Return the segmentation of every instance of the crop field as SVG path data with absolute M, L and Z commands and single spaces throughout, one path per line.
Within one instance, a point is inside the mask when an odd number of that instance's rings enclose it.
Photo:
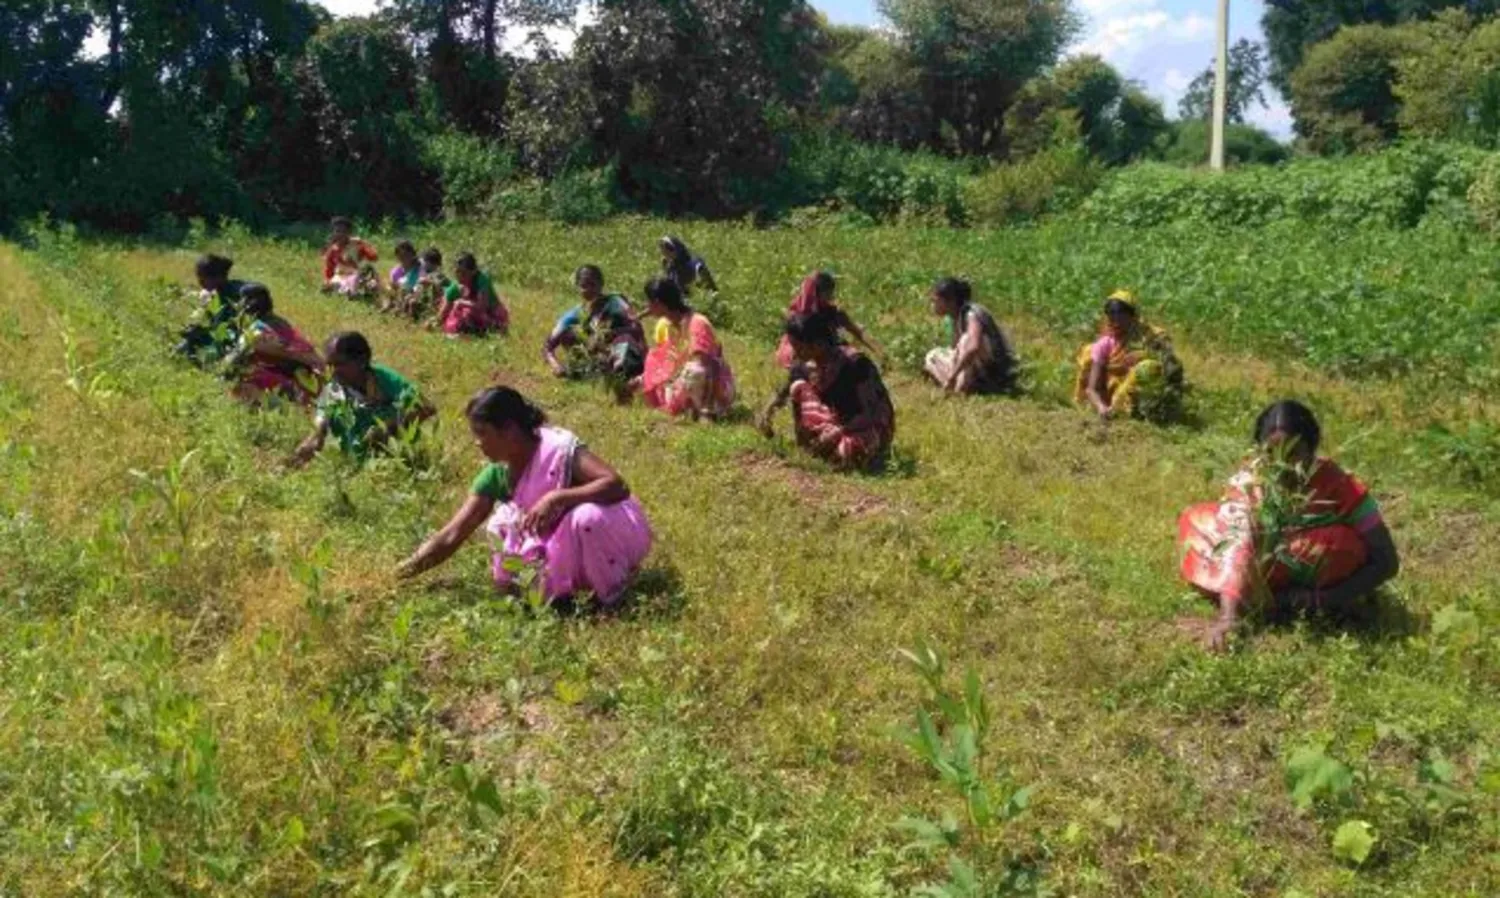
M 575 230 L 547 224 L 366 229 L 384 255 L 397 238 L 477 253 L 511 303 L 509 338 L 456 342 L 317 291 L 317 244 L 226 229 L 172 244 L 96 242 L 44 227 L 0 255 L 0 895 L 847 896 L 1493 896 L 1500 893 L 1500 262 L 1492 241 L 1445 228 L 1322 230 L 1291 222 L 1252 229 L 1102 227 L 1065 219 L 1014 231 L 685 224 L 682 236 L 711 263 L 723 292 L 706 301 L 751 408 L 777 388 L 772 336 L 801 275 L 822 266 L 838 273 L 842 303 L 888 348 L 897 426 L 894 464 L 882 477 L 839 475 L 800 455 L 784 434 L 766 441 L 744 421 L 698 426 L 611 402 L 598 386 L 553 380 L 539 353 L 579 263 L 600 263 L 612 287 L 639 298 L 665 221 L 623 219 Z M 1209 655 L 1176 627 L 1181 616 L 1210 613 L 1176 577 L 1175 516 L 1189 503 L 1213 498 L 1244 452 L 1259 407 L 1285 396 L 1307 400 L 1322 417 L 1328 452 L 1373 485 L 1402 553 L 1402 573 L 1359 620 L 1250 628 L 1224 656 Z M 620 614 L 560 616 L 496 598 L 479 540 L 438 572 L 398 583 L 393 568 L 455 509 L 481 462 L 459 414 L 465 398 L 495 379 L 518 387 L 620 469 L 653 520 L 657 548 Z M 197 253 L 232 255 L 237 275 L 269 284 L 279 312 L 316 339 L 342 327 L 364 331 L 381 360 L 417 381 L 441 412 L 425 458 L 348 467 L 332 451 L 301 472 L 280 465 L 309 426 L 300 413 L 240 408 L 221 382 L 168 357 Z M 1113 288 L 1135 289 L 1148 319 L 1170 330 L 1189 372 L 1189 422 L 1172 428 L 1100 423 L 1069 405 L 1072 360 Z M 915 368 L 946 331 L 927 311 L 925 288 L 943 274 L 966 275 L 1018 345 L 1029 388 L 1021 398 L 945 399 Z

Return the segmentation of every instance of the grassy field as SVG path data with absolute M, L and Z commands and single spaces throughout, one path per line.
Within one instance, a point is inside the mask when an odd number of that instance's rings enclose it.
M 1494 249 L 1445 232 L 1101 230 L 1066 224 L 1009 232 L 688 228 L 726 289 L 712 305 L 748 401 L 758 404 L 777 384 L 770 335 L 802 272 L 833 266 L 848 308 L 893 350 L 898 429 L 895 470 L 880 478 L 837 476 L 743 425 L 687 426 L 547 376 L 538 351 L 578 263 L 600 262 L 616 287 L 639 296 L 663 222 L 625 221 L 588 229 L 443 227 L 414 236 L 481 253 L 510 298 L 515 331 L 508 340 L 453 342 L 316 292 L 316 247 L 228 232 L 184 248 L 80 242 L 62 233 L 0 254 L 0 894 L 883 896 L 950 879 L 951 896 L 1028 894 L 1028 870 L 1054 895 L 1488 896 L 1500 893 L 1500 607 L 1500 422 L 1491 399 L 1500 383 Z M 1206 655 L 1173 625 L 1198 607 L 1175 578 L 1174 521 L 1183 505 L 1217 495 L 1263 402 L 1287 395 L 1309 400 L 1323 417 L 1329 450 L 1376 488 L 1403 554 L 1404 572 L 1364 625 L 1346 631 L 1313 624 L 1258 630 L 1221 658 Z M 396 583 L 393 566 L 455 507 L 480 463 L 457 413 L 465 397 L 496 377 L 521 388 L 620 468 L 653 517 L 659 543 L 631 606 L 620 617 L 559 619 L 495 600 L 479 544 L 416 584 Z M 420 382 L 442 411 L 434 459 L 416 472 L 391 461 L 352 471 L 330 456 L 295 474 L 278 467 L 307 426 L 292 412 L 254 414 L 234 405 L 221 384 L 166 357 L 172 329 L 185 313 L 162 281 L 186 282 L 203 248 L 232 254 L 238 275 L 266 281 L 286 317 L 313 336 L 351 325 L 369 335 L 378 358 Z M 1123 422 L 1105 430 L 1066 404 L 1067 366 L 1106 291 L 1134 286 L 1151 318 L 1173 330 L 1193 384 L 1191 425 L 1163 430 Z M 943 273 L 969 274 L 1025 355 L 1031 391 L 1024 399 L 944 400 L 910 366 L 941 334 L 921 295 Z M 927 642 L 946 657 L 949 689 L 971 668 L 992 722 L 977 765 L 997 801 L 1027 785 L 1031 806 L 1012 820 L 978 827 L 953 787 L 901 739 L 933 695 L 899 650 Z M 955 820 L 957 847 L 920 847 L 904 817 Z

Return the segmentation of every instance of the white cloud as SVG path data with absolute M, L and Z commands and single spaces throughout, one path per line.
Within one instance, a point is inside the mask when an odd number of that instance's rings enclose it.
M 1200 42 L 1214 32 L 1214 21 L 1194 12 L 1178 18 L 1160 8 L 1137 8 L 1126 15 L 1096 16 L 1084 39 L 1072 51 L 1076 53 L 1094 53 L 1116 64 L 1128 61 L 1147 49 L 1155 50 L 1165 45 Z
M 1094 53 L 1102 57 L 1127 77 L 1141 84 L 1147 92 L 1161 100 L 1168 115 L 1175 115 L 1177 104 L 1192 79 L 1210 65 L 1215 55 L 1216 23 L 1209 4 L 1190 0 L 1075 0 L 1087 19 L 1085 33 L 1068 54 Z M 1267 86 L 1268 108 L 1255 107 L 1248 116 L 1251 122 L 1283 138 L 1291 136 L 1291 113 L 1273 89 Z M 1231 41 L 1243 37 L 1262 41 L 1259 23 L 1264 7 L 1261 0 L 1243 0 L 1236 4 L 1231 22 Z
M 379 4 L 377 0 L 318 0 L 318 3 L 336 17 L 371 15 L 376 12 Z

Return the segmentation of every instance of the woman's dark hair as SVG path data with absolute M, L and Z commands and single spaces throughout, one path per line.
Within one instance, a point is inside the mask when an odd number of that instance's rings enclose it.
M 670 311 L 677 313 L 684 313 L 691 310 L 684 299 L 681 287 L 673 280 L 663 277 L 658 277 L 650 280 L 645 287 L 645 294 L 649 300 L 658 302 Z
M 268 288 L 260 284 L 249 284 L 242 288 L 239 294 L 240 306 L 243 314 L 252 319 L 259 320 L 267 319 L 273 315 L 273 303 L 271 294 Z
M 822 297 L 827 297 L 833 294 L 836 289 L 836 279 L 832 273 L 825 271 L 819 271 L 814 274 L 814 283 L 817 294 Z
M 1253 437 L 1256 444 L 1263 445 L 1273 434 L 1282 433 L 1297 438 L 1299 448 L 1304 448 L 1310 453 L 1317 453 L 1321 437 L 1321 429 L 1313 412 L 1303 404 L 1292 400 L 1283 400 L 1270 405 L 1261 413 L 1256 422 Z
M 785 322 L 784 331 L 788 338 L 796 342 L 811 345 L 821 345 L 831 347 L 837 345 L 837 332 L 831 315 L 826 313 L 819 313 L 810 315 L 792 315 Z
M 602 288 L 605 282 L 603 272 L 599 266 L 591 264 L 587 264 L 580 267 L 575 271 L 574 278 L 575 287 L 581 284 L 585 277 L 590 277 Z
M 350 218 L 343 216 L 336 216 L 331 219 L 331 227 L 336 230 L 341 229 L 353 230 L 353 223 Z
M 465 409 L 466 416 L 472 423 L 484 423 L 498 429 L 512 423 L 529 432 L 534 432 L 546 423 L 545 413 L 513 388 L 502 386 L 484 389 L 471 398 Z
M 454 264 L 455 269 L 461 269 L 474 271 L 478 271 L 479 266 L 476 258 L 472 252 L 464 252 L 457 257 Z
M 361 333 L 352 331 L 337 332 L 329 338 L 327 346 L 330 359 L 335 356 L 366 365 L 370 363 L 373 357 L 373 353 L 370 344 Z
M 1132 303 L 1123 299 L 1113 298 L 1106 301 L 1104 308 L 1104 313 L 1106 317 L 1113 317 L 1119 315 L 1123 315 L 1134 318 L 1138 315 L 1137 307 Z
M 421 261 L 428 266 L 434 268 L 442 267 L 443 261 L 443 257 L 441 252 L 436 246 L 425 250 L 421 255 Z
M 416 251 L 414 245 L 408 240 L 402 240 L 395 245 L 393 255 L 399 256 L 404 252 L 416 255 Z
M 967 281 L 956 278 L 948 277 L 938 280 L 933 288 L 933 292 L 939 297 L 960 307 L 970 304 L 972 294 L 971 286 Z
M 196 273 L 200 278 L 219 279 L 224 279 L 228 277 L 234 263 L 229 258 L 213 254 L 205 254 L 198 259 L 195 266 Z

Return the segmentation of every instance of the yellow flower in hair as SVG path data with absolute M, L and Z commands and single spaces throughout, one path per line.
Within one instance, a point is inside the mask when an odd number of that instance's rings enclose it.
M 1107 299 L 1113 301 L 1120 301 L 1129 305 L 1134 309 L 1138 304 L 1135 294 L 1131 291 L 1126 289 L 1118 289 L 1109 295 Z

